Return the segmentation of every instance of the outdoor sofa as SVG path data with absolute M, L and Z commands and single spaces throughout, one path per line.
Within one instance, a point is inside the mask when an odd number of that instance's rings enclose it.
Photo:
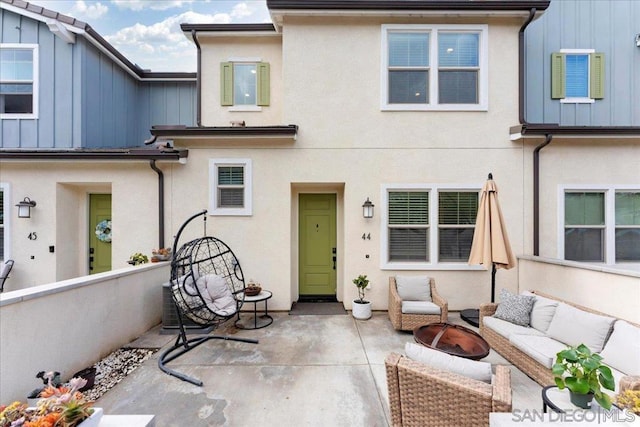
M 629 375 L 640 375 L 640 326 L 539 292 L 533 291 L 520 294 L 535 297 L 527 325 L 520 325 L 497 317 L 498 303 L 485 303 L 480 306 L 480 333 L 493 349 L 542 386 L 555 384 L 551 369 L 558 352 L 570 346 L 585 344 L 593 351 L 601 354 L 604 358 L 603 362 L 612 368 L 617 390 L 621 377 Z M 500 304 L 509 304 L 508 300 Z

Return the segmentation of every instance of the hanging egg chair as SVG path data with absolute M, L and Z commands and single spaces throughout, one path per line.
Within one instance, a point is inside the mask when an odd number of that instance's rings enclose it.
M 192 220 L 200 216 L 204 217 L 206 235 L 206 209 L 188 219 L 180 228 L 174 240 L 171 264 L 171 292 L 178 316 L 179 326 L 179 333 L 174 345 L 162 353 L 157 363 L 163 372 L 188 382 L 201 386 L 201 381 L 178 372 L 165 365 L 210 339 L 219 339 L 258 344 L 258 340 L 215 335 L 209 335 L 188 339 L 183 321 L 184 317 L 206 328 L 214 329 L 239 313 L 244 301 L 245 282 L 240 264 L 232 250 L 222 241 L 214 237 L 207 236 L 192 240 L 177 248 L 182 231 Z

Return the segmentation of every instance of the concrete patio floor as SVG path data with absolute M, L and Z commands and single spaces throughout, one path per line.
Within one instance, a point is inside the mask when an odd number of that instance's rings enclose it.
M 386 426 L 390 426 L 384 359 L 392 351 L 403 353 L 405 342 L 414 340 L 411 333 L 394 331 L 385 312 L 377 312 L 367 321 L 355 320 L 351 315 L 325 315 L 291 316 L 287 312 L 273 313 L 274 323 L 263 329 L 249 331 L 235 329 L 232 322 L 213 333 L 259 339 L 259 345 L 212 339 L 168 365 L 173 368 L 204 381 L 204 386 L 198 387 L 163 373 L 157 366 L 158 352 L 96 402 L 95 407 L 102 407 L 106 415 L 129 414 L 155 414 L 157 426 Z M 513 408 L 541 410 L 540 386 L 512 366 Z M 160 335 L 159 325 L 129 345 L 133 347 L 165 348 L 173 343 L 175 335 Z M 492 350 L 485 361 L 511 366 L 508 362 Z M 463 324 L 458 313 L 450 313 L 449 322 Z

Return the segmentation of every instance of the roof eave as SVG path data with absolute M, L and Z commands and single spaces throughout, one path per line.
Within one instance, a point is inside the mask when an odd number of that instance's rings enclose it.
M 0 160 L 6 161 L 11 160 L 42 161 L 72 161 L 76 160 L 91 161 L 148 161 L 152 160 L 161 161 L 184 161 L 188 156 L 188 150 L 184 149 L 166 150 L 131 148 L 133 149 L 113 150 L 91 150 L 87 149 L 79 150 L 36 150 L 32 149 L 20 150 L 0 150 Z
M 173 138 L 180 139 L 245 139 L 249 138 L 254 139 L 284 138 L 294 140 L 297 138 L 298 125 L 284 125 L 282 126 L 243 126 L 221 127 L 197 127 L 175 126 L 155 126 L 151 128 L 150 132 L 154 137 L 162 139 L 169 139 Z
M 524 138 L 539 138 L 548 135 L 553 135 L 554 137 L 575 138 L 591 138 L 595 139 L 600 138 L 640 138 L 640 127 L 632 126 L 563 126 L 556 124 L 538 124 L 526 123 L 510 127 L 510 139 L 515 141 Z

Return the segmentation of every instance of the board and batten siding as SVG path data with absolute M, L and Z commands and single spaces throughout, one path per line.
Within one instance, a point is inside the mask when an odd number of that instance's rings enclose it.
M 44 23 L 1 9 L 0 14 L 0 43 L 26 43 L 39 45 L 38 119 L 0 119 L 0 148 L 59 149 L 84 148 L 93 149 L 141 146 L 150 136 L 149 130 L 152 125 L 173 124 L 194 125 L 196 113 L 196 81 L 181 82 L 167 81 L 141 82 L 80 35 L 74 44 L 69 44 L 54 35 Z
M 528 123 L 555 123 L 568 126 L 640 126 L 640 47 L 636 46 L 635 37 L 640 31 L 640 0 L 552 0 L 550 6 L 541 17 L 530 24 L 525 32 L 526 48 L 526 77 L 525 116 Z M 562 102 L 551 98 L 551 55 L 561 49 L 590 49 L 604 53 L 605 61 L 604 97 L 592 103 L 575 104 Z

